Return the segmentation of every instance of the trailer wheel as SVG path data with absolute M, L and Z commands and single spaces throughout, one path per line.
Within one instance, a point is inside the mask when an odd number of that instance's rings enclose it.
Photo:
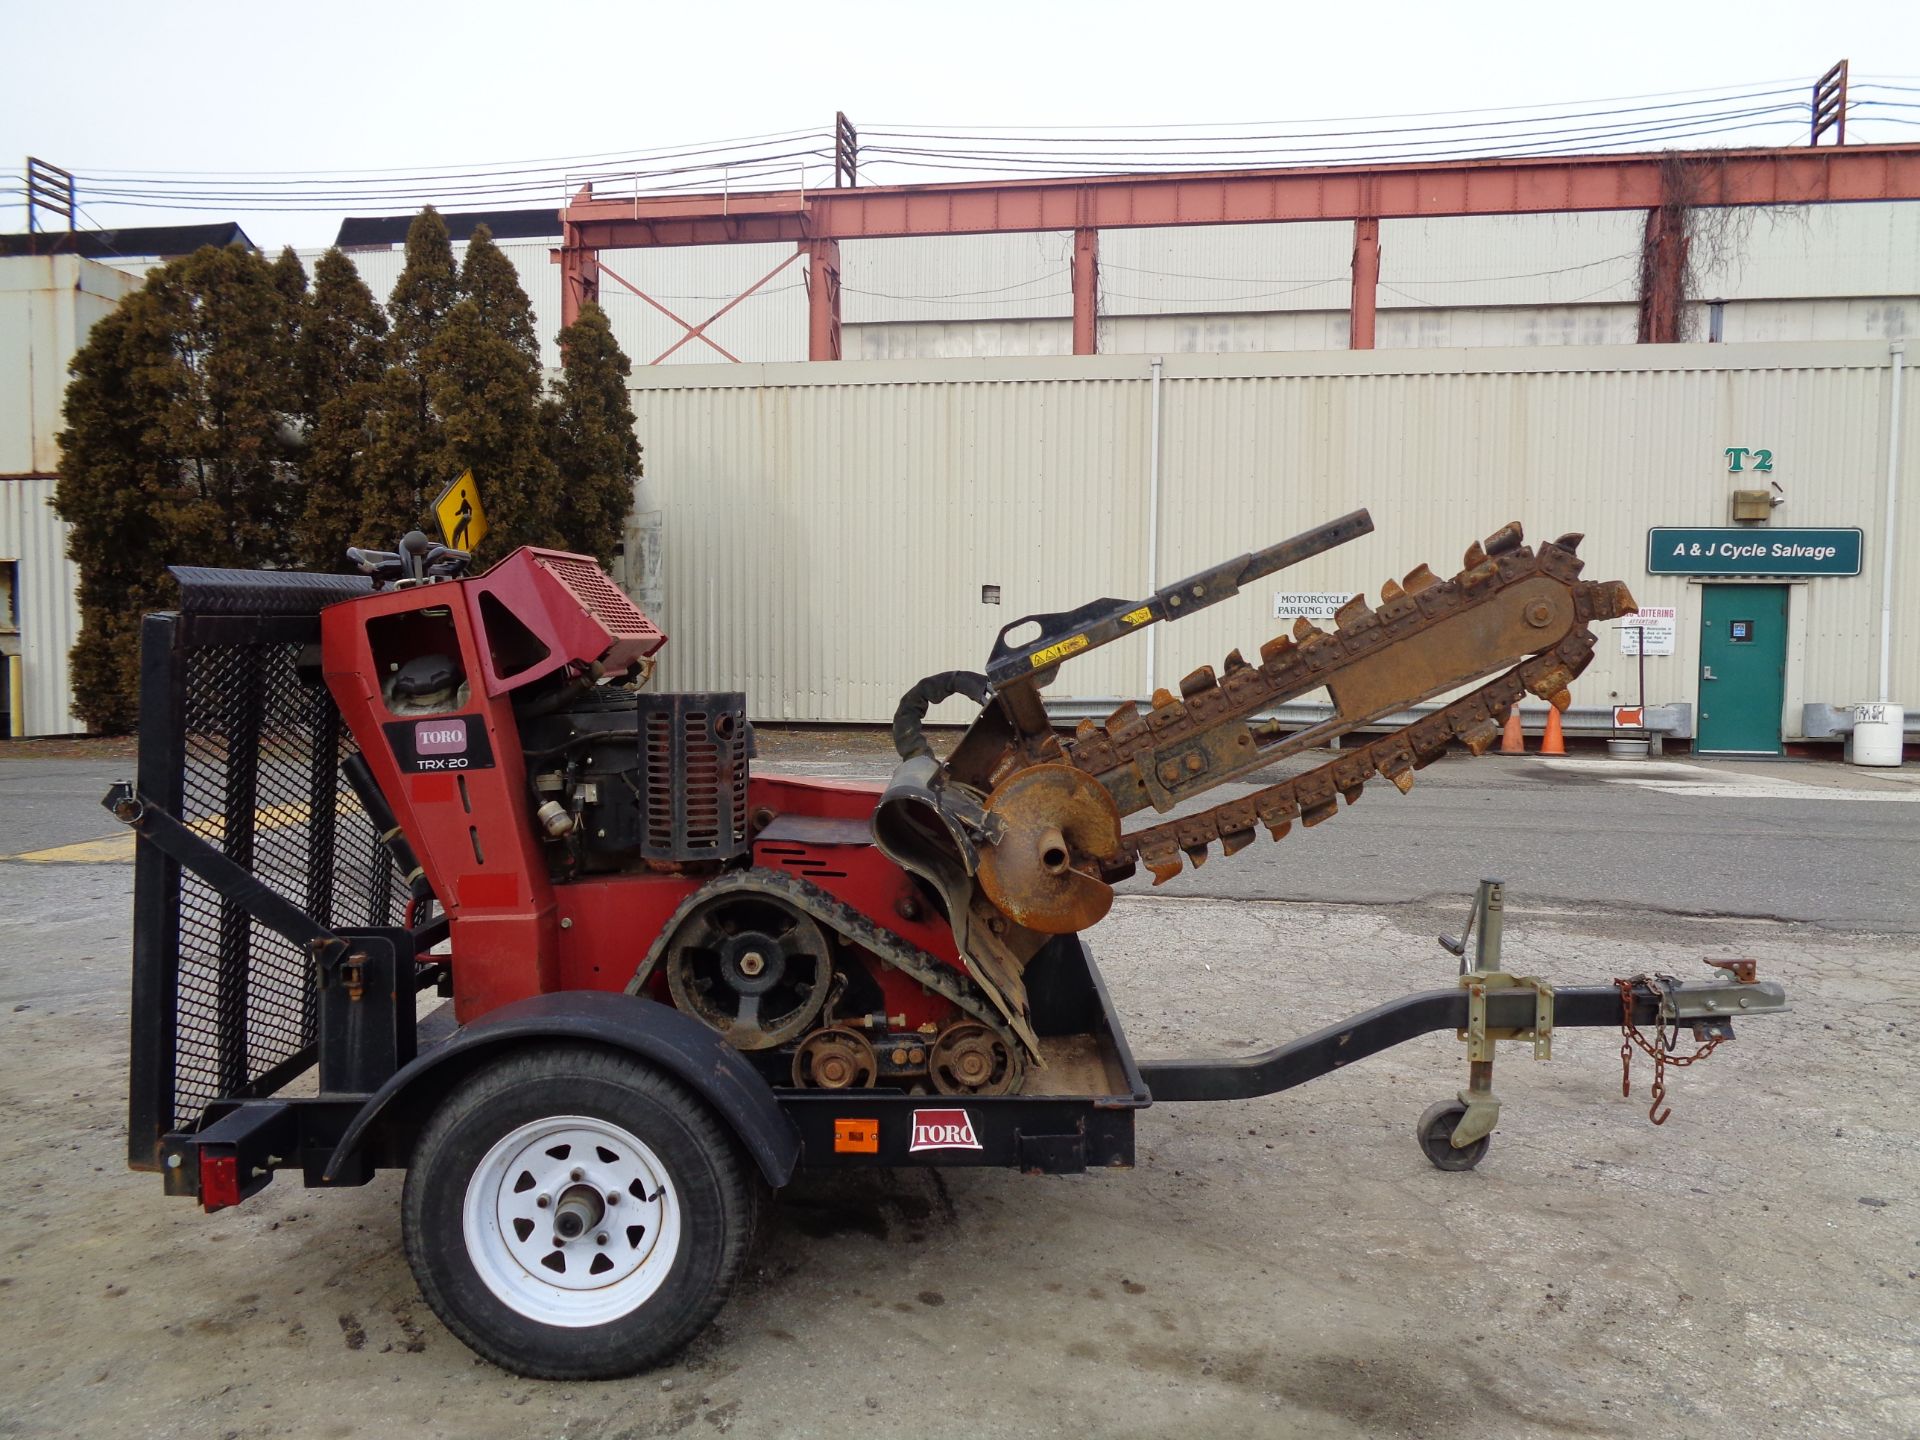
M 1486 1154 L 1490 1145 L 1491 1135 L 1484 1136 L 1468 1145 L 1456 1148 L 1451 1144 L 1451 1137 L 1466 1112 L 1466 1106 L 1458 1100 L 1445 1100 L 1434 1103 L 1422 1113 L 1416 1127 L 1416 1136 L 1424 1154 L 1435 1167 L 1447 1171 L 1463 1171 L 1473 1169 Z
M 738 1278 L 751 1243 L 762 1188 L 725 1129 L 689 1089 L 633 1057 L 585 1046 L 554 1046 L 514 1054 L 471 1076 L 441 1104 L 417 1142 L 403 1197 L 403 1237 L 408 1259 L 425 1298 L 449 1329 L 479 1354 L 513 1373 L 547 1379 L 615 1379 L 647 1368 L 679 1348 L 714 1316 Z

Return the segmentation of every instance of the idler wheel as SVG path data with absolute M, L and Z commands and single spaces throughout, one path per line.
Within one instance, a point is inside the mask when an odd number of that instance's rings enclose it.
M 799 1087 L 836 1090 L 870 1088 L 877 1077 L 878 1063 L 872 1046 L 866 1038 L 853 1030 L 840 1027 L 829 1027 L 808 1036 L 795 1048 L 792 1071 L 794 1084 Z
M 986 1025 L 971 1020 L 953 1023 L 936 1038 L 929 1060 L 929 1077 L 936 1091 L 951 1095 L 1004 1095 L 1016 1091 L 1024 1073 L 1018 1054 Z

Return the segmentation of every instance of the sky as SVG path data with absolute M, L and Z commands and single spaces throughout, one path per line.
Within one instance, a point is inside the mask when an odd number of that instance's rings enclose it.
M 1596 4 L 1367 1 L 1363 3 L 1003 3 L 657 4 L 396 0 L 323 4 L 0 0 L 0 34 L 12 62 L 0 96 L 0 186 L 14 186 L 28 153 L 85 176 L 201 171 L 196 188 L 262 172 L 400 172 L 648 150 L 828 125 L 841 109 L 860 127 L 1206 126 L 1523 107 L 1774 82 L 1804 85 L 1842 56 L 1861 77 L 1917 88 L 1882 96 L 1920 103 L 1920 2 L 1853 0 L 1844 5 L 1728 0 Z M 106 179 L 80 185 L 83 227 L 237 219 L 259 246 L 327 244 L 344 214 L 406 213 L 413 205 L 327 201 L 318 213 L 271 213 L 224 201 L 212 212 L 134 208 L 92 191 L 114 188 Z M 1850 140 L 1920 142 L 1920 107 L 1851 120 Z M 1774 116 L 1737 143 L 1803 143 L 1805 119 Z M 561 204 L 566 167 L 557 165 L 519 204 Z M 6 192 L 4 231 L 27 228 L 19 195 Z

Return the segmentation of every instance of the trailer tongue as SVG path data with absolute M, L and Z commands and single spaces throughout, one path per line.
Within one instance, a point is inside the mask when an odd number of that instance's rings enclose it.
M 1455 740 L 1478 754 L 1524 691 L 1560 704 L 1592 653 L 1590 622 L 1632 607 L 1623 585 L 1581 581 L 1572 536 L 1532 551 L 1514 524 L 1469 549 L 1462 572 L 1443 582 L 1424 565 L 1341 611 L 1333 631 L 1299 630 L 1131 708 L 1056 736 L 1039 692 L 1072 657 L 1228 597 L 1245 583 L 1372 528 L 1362 511 L 1132 602 L 1111 600 L 1007 627 L 982 672 L 934 675 L 903 698 L 894 731 L 903 761 L 885 788 L 756 774 L 743 695 L 646 691 L 662 635 L 589 558 L 527 549 L 472 577 L 464 555 L 410 534 L 396 553 L 352 552 L 372 578 L 181 569 L 181 610 L 144 621 L 139 774 L 105 801 L 137 833 L 129 1161 L 210 1210 L 239 1203 L 286 1170 L 319 1187 L 363 1184 L 381 1167 L 408 1170 L 402 1232 L 421 1288 L 447 1325 L 483 1355 L 524 1374 L 582 1378 L 630 1373 L 671 1352 L 713 1315 L 743 1263 L 760 1197 L 802 1168 L 983 1164 L 1054 1173 L 1132 1164 L 1136 1113 L 1152 1103 L 1269 1095 L 1437 1029 L 1466 1041 L 1466 1084 L 1419 1117 L 1420 1148 L 1442 1170 L 1478 1164 L 1497 1118 L 1495 1044 L 1516 1039 L 1547 1059 L 1556 1028 L 1609 1027 L 1654 1059 L 1657 1121 L 1664 1074 L 1730 1038 L 1732 1018 L 1784 1010 L 1785 992 L 1742 961 L 1714 961 L 1714 978 L 1646 976 L 1572 988 L 1506 972 L 1501 959 L 1502 886 L 1484 881 L 1462 939 L 1457 986 L 1407 996 L 1251 1058 L 1136 1061 L 1081 931 L 1107 913 L 1114 885 L 1143 863 L 1161 884 L 1208 857 L 1329 818 L 1376 774 L 1400 789 Z M 1412 723 L 1244 797 L 1127 832 L 1124 816 L 1158 809 L 1429 700 Z M 982 709 L 944 760 L 920 731 L 927 706 L 956 692 Z M 1260 714 L 1319 687 L 1333 698 L 1330 721 L 1290 737 Z

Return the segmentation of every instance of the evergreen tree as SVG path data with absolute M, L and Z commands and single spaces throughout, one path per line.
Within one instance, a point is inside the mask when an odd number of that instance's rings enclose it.
M 405 245 L 405 263 L 386 305 L 392 332 L 392 359 L 395 364 L 418 375 L 422 374 L 422 354 L 434 339 L 448 312 L 461 296 L 459 277 L 446 226 L 435 209 L 428 205 L 411 223 Z
M 563 502 L 556 466 L 548 456 L 539 371 L 519 347 L 488 322 L 479 300 L 470 297 L 455 304 L 428 355 L 430 399 L 442 435 L 435 474 L 444 482 L 471 468 L 485 500 L 491 533 L 480 548 L 486 557 L 497 557 L 519 544 L 560 545 Z
M 298 312 L 288 299 L 287 274 L 244 248 L 207 249 L 150 272 L 146 285 L 97 326 L 72 362 L 56 509 L 73 527 L 68 550 L 79 566 L 83 629 L 73 655 L 76 708 L 92 729 L 125 729 L 135 715 L 139 616 L 168 602 L 167 564 L 270 565 L 287 563 L 288 518 L 297 488 L 293 464 L 299 405 L 291 347 L 298 332 Z
M 430 355 L 432 408 L 442 427 L 444 447 L 439 473 L 442 484 L 470 467 L 486 500 L 491 533 L 483 548 L 494 557 L 519 544 L 561 544 L 566 503 L 547 443 L 547 428 L 537 336 L 531 307 L 512 263 L 480 225 L 467 250 L 461 272 L 463 299 L 449 313 Z
M 459 277 L 446 227 L 435 210 L 427 206 L 409 227 L 405 264 L 387 303 L 390 331 L 386 349 L 389 370 L 367 394 L 365 446 L 358 451 L 362 505 L 357 532 L 367 544 L 389 549 L 406 530 L 429 526 L 428 508 L 442 486 L 456 474 L 440 475 L 445 462 L 443 432 L 431 400 L 433 352 L 452 307 L 460 300 Z
M 307 276 L 303 265 L 293 247 L 289 245 L 284 247 L 272 266 L 273 280 L 276 288 L 289 304 L 296 307 L 302 306 L 307 298 Z
M 606 314 L 596 303 L 585 303 L 576 322 L 560 334 L 562 373 L 549 412 L 550 452 L 556 464 L 565 498 L 559 517 L 565 548 L 612 562 L 614 549 L 620 544 L 642 470 L 641 455 L 627 385 L 632 366 L 615 339 Z
M 374 444 L 368 420 L 382 402 L 389 323 L 351 260 L 336 247 L 318 259 L 296 353 L 307 443 L 301 466 L 302 496 L 291 539 L 296 562 L 307 569 L 338 570 L 345 546 L 361 541 L 366 518 L 363 468 Z M 392 519 L 383 516 L 377 531 L 365 534 L 366 544 L 387 543 Z
M 540 352 L 532 310 L 513 263 L 493 240 L 490 228 L 483 224 L 476 226 L 460 269 L 461 294 L 476 301 L 485 327 L 512 343 L 533 366 L 539 367 Z

